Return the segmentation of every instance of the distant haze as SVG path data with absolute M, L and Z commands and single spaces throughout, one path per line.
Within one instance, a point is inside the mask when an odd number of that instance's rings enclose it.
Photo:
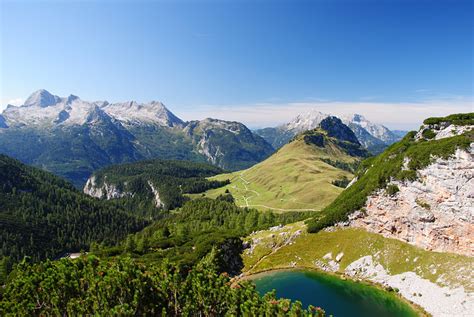
M 226 105 L 196 107 L 191 109 L 176 111 L 177 115 L 186 120 L 213 117 L 226 120 L 232 120 L 242 122 L 251 128 L 259 128 L 275 126 L 288 122 L 299 114 L 304 114 L 313 110 L 336 115 L 344 115 L 356 113 L 364 115 L 370 121 L 384 125 L 391 129 L 410 130 L 417 129 L 427 117 L 438 116 L 444 116 L 454 113 L 465 113 L 474 111 L 474 105 L 473 100 L 458 99 L 449 101 L 432 101 L 421 103 L 385 103 L 353 102 L 319 102 L 309 103 L 299 102 L 284 104 L 265 104 L 224 106 Z

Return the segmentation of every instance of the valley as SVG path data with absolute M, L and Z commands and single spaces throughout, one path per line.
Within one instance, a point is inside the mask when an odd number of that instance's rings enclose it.
M 343 188 L 333 185 L 335 181 L 342 179 L 350 180 L 358 163 L 367 154 L 363 151 L 354 154 L 339 144 L 329 136 L 324 134 L 332 129 L 341 130 L 341 121 L 333 121 L 327 129 L 314 130 L 297 136 L 266 160 L 246 170 L 212 177 L 211 180 L 229 180 L 230 184 L 220 188 L 208 191 L 204 194 L 211 199 L 228 192 L 233 195 L 237 205 L 244 207 L 250 207 L 262 210 L 272 210 L 276 212 L 301 211 L 318 211 L 325 207 L 336 198 Z M 349 142 L 357 149 L 361 145 Z M 348 130 L 353 139 L 357 142 L 353 133 Z
M 110 165 L 133 162 L 147 159 L 184 160 L 209 163 L 228 171 L 244 170 L 264 160 L 300 133 L 316 128 L 322 120 L 332 116 L 315 111 L 305 115 L 299 115 L 286 125 L 274 128 L 257 129 L 253 132 L 242 123 L 209 118 L 201 120 L 184 121 L 171 112 L 163 103 L 156 101 L 141 103 L 134 101 L 111 103 L 104 101 L 86 101 L 75 95 L 60 97 L 42 89 L 32 93 L 21 106 L 8 105 L 0 115 L 0 152 L 18 159 L 24 163 L 43 168 L 73 182 L 76 187 L 81 188 L 93 172 Z M 376 155 L 400 138 L 384 126 L 372 123 L 360 115 L 355 114 L 341 119 L 355 134 L 361 145 Z
M 472 114 L 448 116 L 447 118 L 428 118 L 417 133 L 412 133 L 377 157 L 367 159 L 356 174 L 357 180 L 349 185 L 347 189 L 330 204 L 311 219 L 306 221 L 255 232 L 245 238 L 247 248 L 244 252 L 244 277 L 258 273 L 283 269 L 308 269 L 340 274 L 343 278 L 370 281 L 387 289 L 394 290 L 406 299 L 417 304 L 433 316 L 470 316 L 474 311 L 474 260 L 472 256 L 473 198 Z M 361 195 L 367 189 L 371 194 L 365 197 Z M 346 214 L 337 213 L 346 209 Z M 374 172 L 379 174 L 374 180 Z M 391 181 L 387 184 L 384 177 Z
M 474 317 L 474 0 L 330 0 L 180 0 L 118 0 L 57 1 L 45 0 L 0 0 L 0 317 L 54 317 L 58 316 L 138 317 Z

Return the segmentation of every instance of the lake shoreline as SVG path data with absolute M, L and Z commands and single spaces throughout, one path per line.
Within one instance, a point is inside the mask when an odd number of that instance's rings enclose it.
M 324 271 L 320 269 L 312 267 L 300 266 L 293 267 L 289 267 L 273 268 L 251 273 L 243 272 L 241 275 L 234 278 L 233 282 L 236 283 L 243 281 L 249 281 L 275 273 L 281 272 L 296 271 L 307 271 L 337 278 L 343 281 L 350 281 L 354 283 L 360 283 L 394 295 L 398 300 L 406 304 L 412 308 L 418 315 L 423 317 L 432 316 L 421 306 L 411 301 L 403 296 L 398 292 L 393 291 L 389 291 L 383 284 L 372 281 L 365 279 L 355 279 L 352 277 L 340 272 L 330 272 Z

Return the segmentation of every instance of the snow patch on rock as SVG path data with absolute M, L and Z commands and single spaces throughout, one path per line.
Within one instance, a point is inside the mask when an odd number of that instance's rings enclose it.
M 290 122 L 284 126 L 284 130 L 293 131 L 297 133 L 316 128 L 323 120 L 330 116 L 330 115 L 314 110 L 304 114 L 299 115 Z
M 390 144 L 394 142 L 398 139 L 389 129 L 382 125 L 373 123 L 368 120 L 363 116 L 359 114 L 353 114 L 349 115 L 343 116 L 341 118 L 345 124 L 353 123 L 361 127 L 366 130 L 369 134 L 378 139 L 386 143 L 386 144 Z
M 149 103 L 126 102 L 111 104 L 105 101 L 90 102 L 81 100 L 78 96 L 71 95 L 68 97 L 61 97 L 53 95 L 45 90 L 39 90 L 31 95 L 22 106 L 18 107 L 12 106 L 4 110 L 3 115 L 7 125 L 12 127 L 31 126 L 53 126 L 60 125 L 64 126 L 77 125 L 81 125 L 88 123 L 90 116 L 99 111 L 103 113 L 102 114 L 127 125 L 140 124 L 154 124 L 169 127 L 184 125 L 184 122 L 172 113 L 160 102 L 153 101 Z

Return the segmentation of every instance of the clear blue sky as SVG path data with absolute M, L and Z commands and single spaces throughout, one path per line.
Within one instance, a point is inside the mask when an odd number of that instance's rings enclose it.
M 154 99 L 163 101 L 174 111 L 182 113 L 189 109 L 195 110 L 204 105 L 250 105 L 264 103 L 284 104 L 327 100 L 343 102 L 370 102 L 393 103 L 417 102 L 429 99 L 468 98 L 472 102 L 474 79 L 473 43 L 474 13 L 473 1 L 391 1 L 387 0 L 307 1 L 80 1 L 0 1 L 1 39 L 0 91 L 2 102 L 27 96 L 36 89 L 43 88 L 59 95 L 77 94 L 86 100 L 106 99 L 110 101 L 131 100 L 146 101 Z

